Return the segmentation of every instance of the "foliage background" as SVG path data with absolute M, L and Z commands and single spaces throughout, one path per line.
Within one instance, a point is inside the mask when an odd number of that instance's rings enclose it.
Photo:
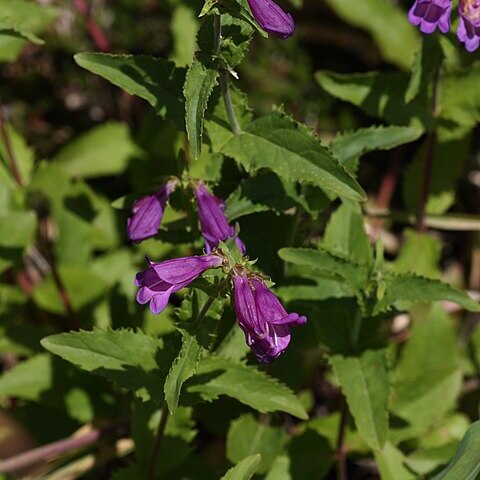
M 219 478 L 234 465 L 227 478 L 308 479 L 312 478 L 475 479 L 480 469 L 479 439 L 480 341 L 477 313 L 480 288 L 479 211 L 479 173 L 480 63 L 457 46 L 452 35 L 424 39 L 406 20 L 407 2 L 364 0 L 353 2 L 307 0 L 281 4 L 296 17 L 297 34 L 285 42 L 256 33 L 239 48 L 234 100 L 244 129 L 253 118 L 272 121 L 266 133 L 255 127 L 258 138 L 294 124 L 282 111 L 308 127 L 329 150 L 355 176 L 368 197 L 367 202 L 320 188 L 301 181 L 297 157 L 286 157 L 294 177 L 281 173 L 280 150 L 265 146 L 257 165 L 224 125 L 219 127 L 214 117 L 224 115 L 218 88 L 213 92 L 206 115 L 204 145 L 200 159 L 194 160 L 177 111 L 155 89 L 164 67 L 147 64 L 136 84 L 149 85 L 149 93 L 132 97 L 113 84 L 112 74 L 98 72 L 98 58 L 78 53 L 105 51 L 168 58 L 179 69 L 192 64 L 203 1 L 92 0 L 90 14 L 82 9 L 86 2 L 0 0 L 0 108 L 19 171 L 16 180 L 4 135 L 0 141 L 0 456 L 5 458 L 79 433 L 90 440 L 28 466 L 20 478 Z M 133 246 L 126 238 L 125 224 L 132 198 L 148 191 L 164 176 L 179 173 L 187 162 L 191 176 L 211 182 L 216 194 L 226 199 L 229 218 L 237 222 L 251 258 L 259 258 L 256 266 L 276 282 L 275 291 L 289 308 L 308 315 L 309 324 L 294 331 L 290 349 L 272 366 L 259 366 L 247 350 L 228 301 L 217 299 L 204 324 L 216 333 L 200 362 L 185 352 L 188 325 L 207 297 L 200 287 L 176 297 L 169 308 L 158 317 L 135 303 L 134 273 L 144 268 L 144 255 L 160 260 L 203 251 L 191 200 L 176 191 L 158 237 Z M 164 382 L 182 345 L 187 365 L 165 391 L 171 412 L 156 465 L 151 454 L 164 397 Z M 447 468 L 463 439 L 464 453 Z M 239 90 L 247 94 L 249 109 L 244 109 Z M 302 157 L 300 139 L 292 151 Z M 14 28 L 1 24 L 14 18 Z M 311 142 L 310 132 L 298 127 Z

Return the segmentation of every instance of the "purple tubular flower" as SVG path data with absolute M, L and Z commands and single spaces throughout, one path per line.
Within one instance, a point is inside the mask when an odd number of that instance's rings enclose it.
M 306 324 L 307 318 L 296 313 L 287 313 L 277 297 L 272 293 L 261 279 L 254 276 L 249 279 L 244 271 L 243 273 L 234 277 L 234 301 L 237 318 L 240 326 L 245 334 L 247 344 L 256 356 L 258 361 L 264 363 L 270 363 L 278 357 L 288 347 L 291 338 L 290 327 Z
M 476 50 L 480 45 L 480 0 L 460 0 L 459 5 L 459 16 L 460 22 L 457 31 L 457 38 L 464 44 L 467 51 L 472 52 Z
M 295 26 L 292 16 L 281 9 L 276 3 L 271 0 L 247 0 L 253 15 L 261 28 L 267 32 L 275 35 L 282 39 L 285 39 L 293 35 Z
M 188 285 L 205 271 L 211 268 L 222 266 L 222 258 L 214 253 L 201 256 L 194 256 L 177 258 L 158 263 L 152 262 L 147 258 L 150 265 L 147 269 L 137 274 L 135 280 L 135 286 L 140 287 L 136 297 L 138 303 L 143 304 L 150 302 L 150 309 L 153 313 L 158 314 L 164 310 L 168 303 L 170 295 L 180 290 Z
M 199 182 L 195 189 L 194 189 L 198 204 L 198 211 L 202 235 L 205 240 L 207 253 L 210 253 L 213 249 L 217 247 L 220 241 L 224 241 L 235 236 L 235 231 L 234 227 L 229 225 L 227 218 L 224 212 L 225 206 L 223 200 L 211 194 L 203 183 Z M 245 253 L 246 249 L 242 240 L 237 237 L 234 241 L 242 253 Z
M 156 235 L 162 220 L 165 206 L 169 196 L 176 188 L 176 180 L 171 180 L 164 184 L 156 193 L 141 198 L 135 201 L 132 208 L 132 215 L 127 222 L 127 232 L 130 239 L 137 243 Z
M 452 5 L 452 0 L 416 0 L 409 12 L 408 16 L 409 22 L 416 26 L 419 26 L 422 33 L 429 34 L 433 33 L 436 30 L 437 26 L 442 33 L 447 33 L 450 29 L 450 20 Z

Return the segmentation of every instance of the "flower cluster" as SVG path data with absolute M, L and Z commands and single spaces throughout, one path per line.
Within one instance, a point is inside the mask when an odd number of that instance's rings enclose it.
M 429 34 L 434 32 L 437 28 L 443 33 L 450 32 L 451 14 L 453 0 L 416 0 L 409 12 L 408 17 L 410 22 L 414 25 L 418 26 L 423 33 Z M 480 0 L 459 0 L 458 12 L 459 14 L 459 25 L 456 33 L 458 40 L 464 44 L 467 51 L 472 52 L 476 50 L 480 45 Z
M 207 254 L 218 246 L 219 242 L 234 238 L 237 245 L 241 252 L 245 254 L 245 246 L 241 239 L 235 236 L 235 228 L 229 224 L 224 212 L 225 206 L 223 200 L 211 194 L 203 182 L 198 182 L 193 186 L 198 205 L 199 218 L 202 235 L 205 240 Z M 177 188 L 178 179 L 170 179 L 167 183 L 161 186 L 154 194 L 143 197 L 135 201 L 132 207 L 132 215 L 127 222 L 127 233 L 130 239 L 137 243 L 156 235 L 161 224 L 166 204 L 169 196 Z
M 149 267 L 136 275 L 135 285 L 139 288 L 136 299 L 141 305 L 149 303 L 152 313 L 159 314 L 165 309 L 172 294 L 186 287 L 207 270 L 214 268 L 225 267 L 232 279 L 234 296 L 234 306 L 238 322 L 245 335 L 247 344 L 261 363 L 270 363 L 285 351 L 291 340 L 290 327 L 304 324 L 308 319 L 296 313 L 287 313 L 278 299 L 269 289 L 261 276 L 252 272 L 245 266 L 245 262 L 239 264 L 233 263 L 233 258 L 227 258 L 218 247 L 220 242 L 233 238 L 240 252 L 245 255 L 245 244 L 236 236 L 234 227 L 229 225 L 225 212 L 224 201 L 210 193 L 204 183 L 198 181 L 193 187 L 198 206 L 199 220 L 205 243 L 206 254 L 172 259 L 157 263 L 148 260 Z M 130 238 L 136 242 L 156 234 L 161 221 L 168 196 L 175 187 L 176 183 L 167 183 L 157 193 L 138 200 L 133 206 L 133 216 L 128 221 L 127 227 Z

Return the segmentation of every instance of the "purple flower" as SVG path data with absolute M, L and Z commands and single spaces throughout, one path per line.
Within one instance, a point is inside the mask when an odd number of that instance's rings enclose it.
M 202 235 L 205 240 L 207 253 L 210 253 L 213 249 L 217 247 L 220 241 L 224 241 L 235 236 L 235 231 L 234 227 L 229 225 L 227 218 L 224 212 L 225 206 L 223 200 L 211 194 L 203 183 L 200 181 L 194 189 L 198 204 L 198 211 Z M 243 241 L 237 237 L 234 241 L 243 254 L 246 250 Z
M 201 256 L 192 256 L 173 259 L 158 263 L 152 262 L 147 258 L 150 265 L 149 268 L 137 274 L 135 280 L 135 285 L 140 287 L 136 297 L 137 301 L 142 305 L 150 302 L 150 310 L 156 314 L 161 313 L 165 308 L 168 303 L 170 295 L 180 290 L 188 285 L 205 271 L 208 269 L 221 266 L 223 262 L 222 258 L 214 253 Z
M 271 0 L 247 0 L 253 15 L 262 29 L 279 37 L 285 39 L 293 35 L 295 26 L 292 16 L 289 14 L 284 12 L 276 3 Z
M 432 33 L 436 30 L 437 26 L 442 33 L 447 33 L 450 29 L 450 20 L 452 5 L 452 0 L 416 0 L 409 12 L 408 17 L 409 21 L 414 25 L 419 26 L 422 33 L 428 34 Z
M 261 278 L 254 276 L 248 276 L 244 270 L 243 272 L 234 276 L 234 299 L 236 315 L 240 326 L 245 334 L 247 344 L 255 354 L 258 360 L 263 363 L 270 363 L 280 355 L 288 346 L 291 338 L 290 327 L 306 324 L 307 318 L 296 313 L 288 314 L 276 296 L 270 291 Z
M 156 193 L 141 198 L 135 201 L 132 208 L 132 215 L 127 222 L 127 232 L 130 240 L 138 243 L 156 234 L 161 223 L 166 203 L 170 194 L 176 189 L 176 180 L 169 180 L 166 184 L 162 185 Z
M 459 5 L 459 16 L 460 20 L 457 32 L 457 38 L 464 44 L 467 51 L 472 52 L 478 48 L 480 44 L 480 0 L 460 0 Z

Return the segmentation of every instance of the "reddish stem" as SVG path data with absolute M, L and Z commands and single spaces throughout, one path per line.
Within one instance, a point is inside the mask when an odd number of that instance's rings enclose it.
M 3 110 L 0 102 L 0 133 L 9 165 L 11 171 L 16 181 L 21 188 L 25 185 L 20 173 L 13 150 L 9 135 L 7 130 L 3 116 Z
M 90 5 L 87 0 L 74 0 L 73 2 L 76 9 L 85 19 L 88 31 L 92 39 L 98 50 L 104 52 L 108 52 L 111 50 L 110 43 L 108 39 L 102 29 L 100 28 L 91 14 L 91 9 Z

